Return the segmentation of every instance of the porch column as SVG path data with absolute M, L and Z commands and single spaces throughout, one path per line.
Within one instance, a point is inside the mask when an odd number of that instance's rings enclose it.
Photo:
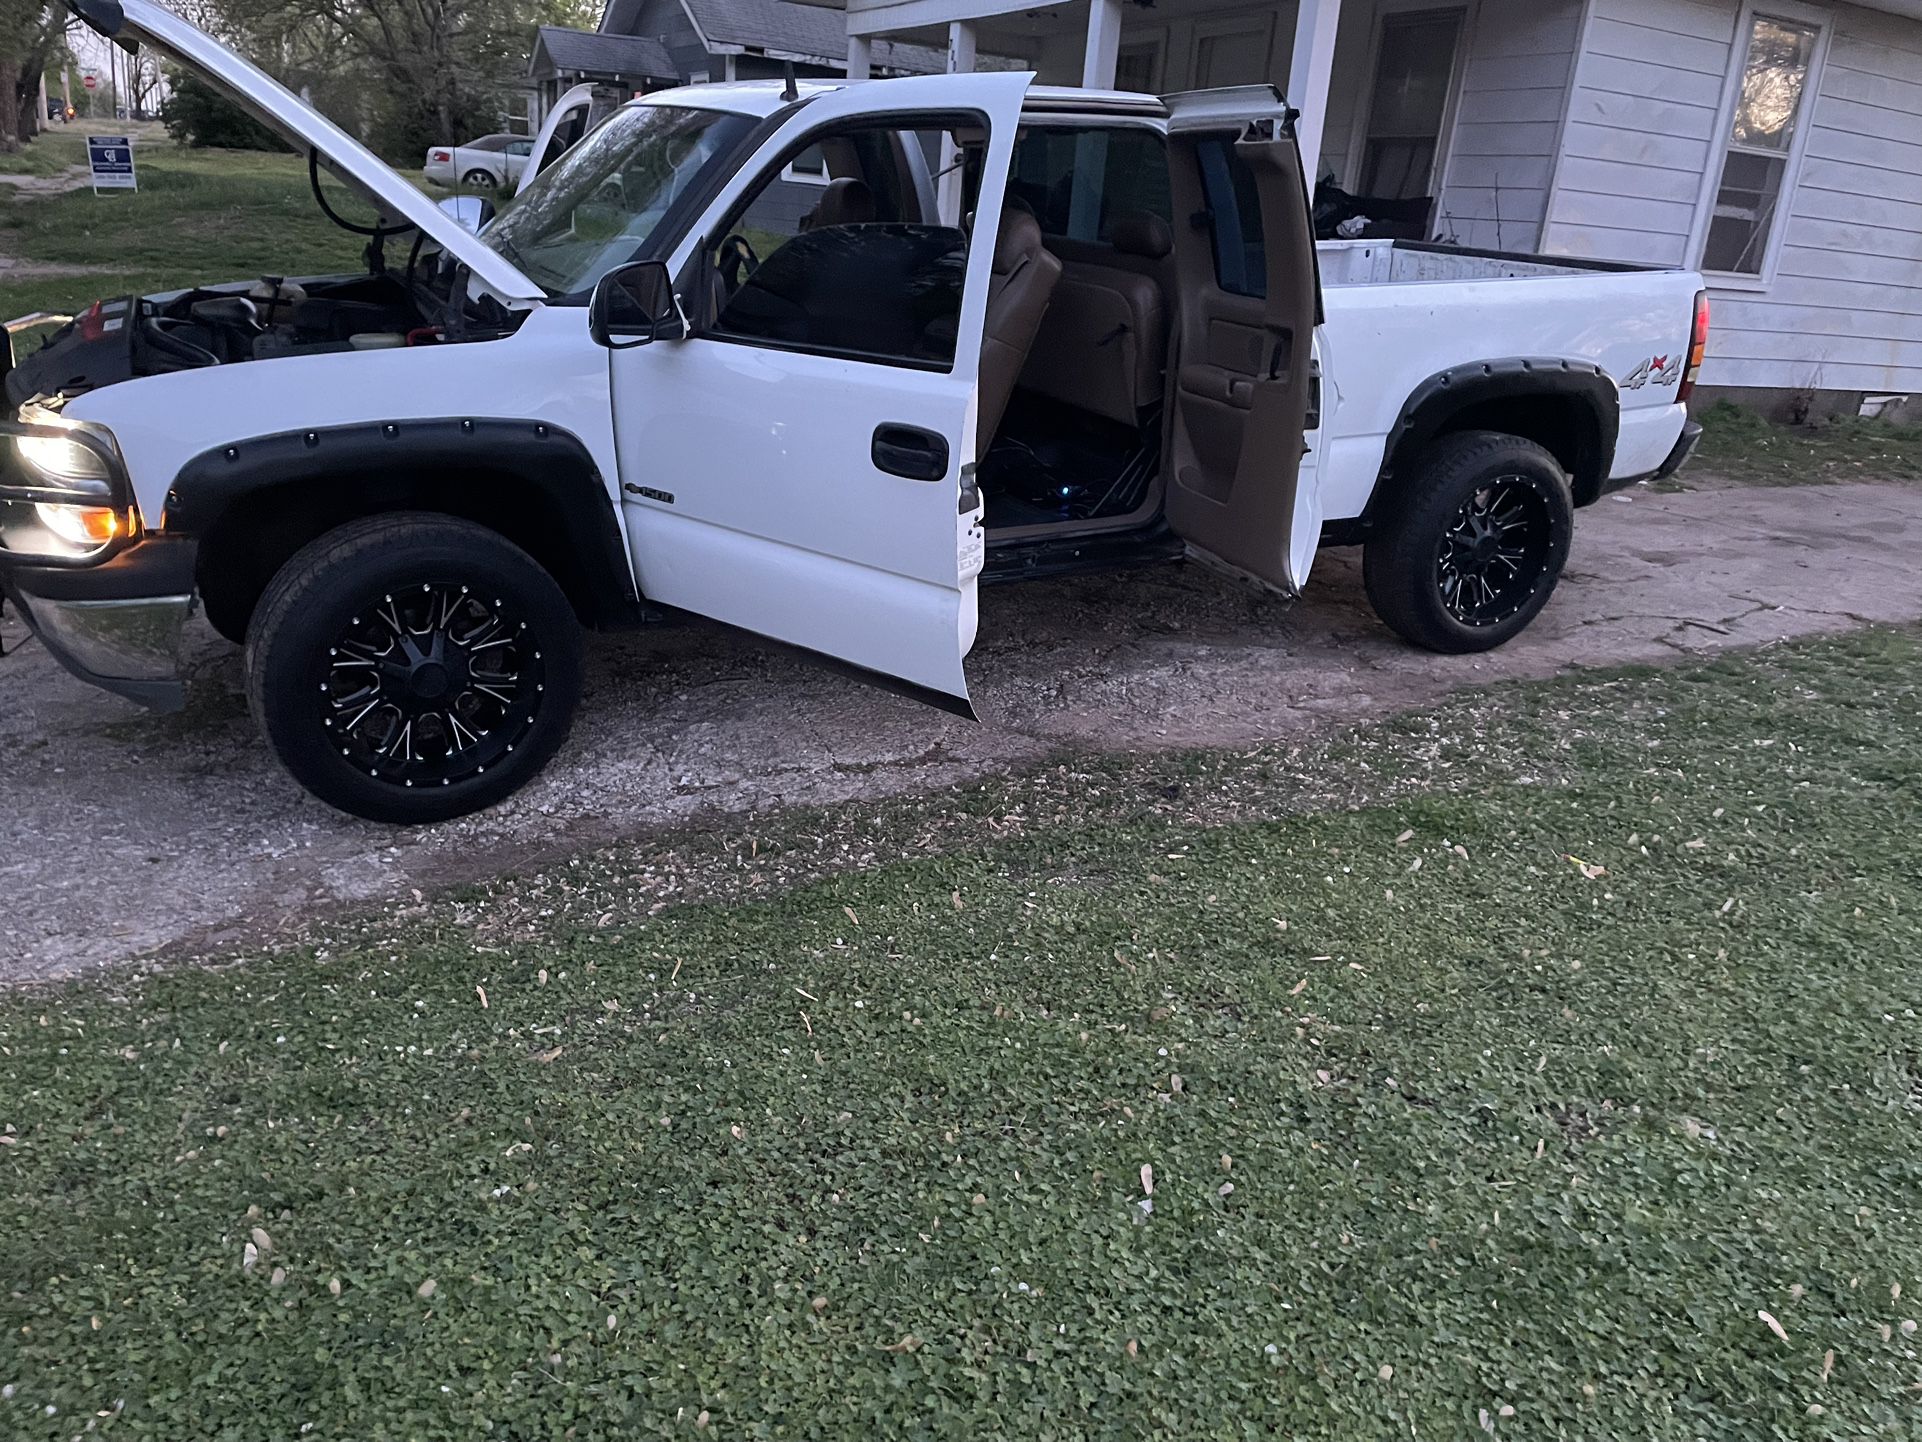
M 850 35 L 848 39 L 847 76 L 848 80 L 865 80 L 871 77 L 872 42 L 870 37 Z
M 975 24 L 967 21 L 955 21 L 948 26 L 947 69 L 948 73 L 967 73 L 976 70 L 977 45 Z
M 941 169 L 937 197 L 942 223 L 952 226 L 960 226 L 964 175 L 959 149 L 951 137 L 944 137 L 941 147 Z M 970 73 L 976 69 L 977 41 L 975 25 L 966 21 L 956 21 L 949 24 L 946 66 L 948 73 Z
M 1297 135 L 1311 194 L 1319 172 L 1321 149 L 1341 0 L 1299 0 L 1286 94 L 1287 103 L 1298 110 Z
M 1090 0 L 1081 85 L 1086 88 L 1113 89 L 1115 82 L 1122 8 L 1121 0 Z

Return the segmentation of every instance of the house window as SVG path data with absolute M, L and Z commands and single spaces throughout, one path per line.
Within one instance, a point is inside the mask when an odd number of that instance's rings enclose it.
M 1384 15 L 1356 194 L 1387 199 L 1410 199 L 1431 195 L 1438 148 L 1451 91 L 1462 11 L 1432 11 Z
M 1814 26 L 1760 14 L 1752 16 L 1725 150 L 1702 255 L 1703 271 L 1760 277 L 1764 272 L 1794 145 L 1806 111 L 1803 101 L 1820 31 Z
M 1114 86 L 1115 90 L 1155 94 L 1159 91 L 1162 47 L 1159 40 L 1122 45 L 1118 51 Z

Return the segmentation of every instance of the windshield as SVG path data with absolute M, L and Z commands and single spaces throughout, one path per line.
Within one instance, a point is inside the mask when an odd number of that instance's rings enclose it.
M 555 298 L 585 292 L 609 269 L 642 256 L 659 225 L 678 199 L 755 125 L 752 118 L 734 113 L 659 105 L 639 105 L 620 110 L 547 170 L 487 227 L 482 240 Z

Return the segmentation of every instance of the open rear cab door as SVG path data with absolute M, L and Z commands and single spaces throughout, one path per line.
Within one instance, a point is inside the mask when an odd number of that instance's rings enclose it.
M 1293 595 L 1302 588 L 1319 539 L 1321 515 L 1310 441 L 1315 409 L 1314 339 L 1320 316 L 1320 291 L 1308 192 L 1293 125 L 1294 113 L 1271 86 L 1247 86 L 1166 96 L 1174 212 L 1198 223 L 1177 226 L 1175 251 L 1180 297 L 1173 409 L 1165 443 L 1166 519 L 1198 558 Z

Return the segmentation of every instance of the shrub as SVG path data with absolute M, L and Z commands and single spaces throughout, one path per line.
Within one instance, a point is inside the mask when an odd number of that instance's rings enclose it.
M 209 147 L 279 151 L 289 149 L 278 137 L 197 76 L 176 70 L 169 75 L 171 91 L 161 106 L 161 119 L 168 133 L 177 143 L 198 148 Z

